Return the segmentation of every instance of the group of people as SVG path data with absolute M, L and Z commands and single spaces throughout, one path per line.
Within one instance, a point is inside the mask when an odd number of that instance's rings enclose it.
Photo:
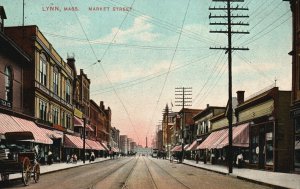
M 77 163 L 77 155 L 76 154 L 72 154 L 71 157 L 68 153 L 67 158 L 67 163 Z

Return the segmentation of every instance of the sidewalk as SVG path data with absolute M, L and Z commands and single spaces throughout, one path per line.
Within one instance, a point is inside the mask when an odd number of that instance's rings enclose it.
M 271 186 L 287 188 L 300 189 L 300 175 L 298 174 L 285 173 L 273 172 L 258 170 L 244 168 L 240 168 L 240 169 L 233 167 L 233 173 L 229 175 L 240 179 L 244 179 L 249 181 L 267 185 Z M 218 165 L 204 164 L 203 162 L 199 162 L 198 164 L 193 160 L 187 160 L 185 159 L 183 163 L 192 166 L 219 173 L 224 174 L 228 174 L 228 168 L 224 166 Z
M 42 165 L 40 168 L 40 172 L 41 174 L 45 174 L 61 170 L 69 169 L 70 168 L 82 166 L 91 164 L 98 163 L 103 161 L 110 160 L 110 158 L 108 157 L 106 158 L 96 158 L 95 161 L 91 162 L 90 162 L 87 160 L 84 165 L 82 161 L 78 161 L 77 163 L 68 163 L 64 162 L 60 163 L 55 163 L 51 165 Z M 10 174 L 9 177 L 10 180 L 14 179 L 18 179 L 22 177 L 21 173 L 16 173 L 18 174 Z

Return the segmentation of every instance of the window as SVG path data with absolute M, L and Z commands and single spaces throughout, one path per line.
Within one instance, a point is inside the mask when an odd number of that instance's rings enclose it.
M 57 95 L 58 95 L 59 85 L 59 76 L 57 68 L 54 68 L 53 75 L 53 92 Z
M 39 73 L 40 73 L 39 75 L 40 83 L 44 85 L 45 87 L 46 85 L 47 79 L 46 81 L 47 75 L 47 60 L 45 55 L 43 54 L 41 54 L 40 59 L 40 64 Z
M 38 117 L 42 120 L 47 121 L 47 103 L 41 100 L 39 102 L 39 109 L 40 115 L 39 116 L 41 117 Z
M 71 115 L 67 113 L 66 114 L 66 128 L 70 129 L 71 127 Z
M 65 123 L 65 113 L 66 112 L 62 111 L 61 116 L 61 124 L 64 128 L 66 124 Z
M 71 98 L 69 97 L 71 97 L 70 92 L 71 89 L 70 82 L 68 79 L 66 82 L 66 92 L 65 97 L 66 95 L 66 100 L 69 104 L 71 102 Z
M 269 165 L 273 165 L 273 133 L 271 132 L 267 133 L 266 134 L 266 150 L 265 148 L 266 152 L 266 164 Z
M 5 100 L 11 102 L 12 102 L 13 98 L 13 76 L 11 67 L 7 66 L 5 68 Z
M 295 122 L 295 149 L 294 162 L 295 162 L 294 164 L 296 168 L 300 168 L 300 117 L 297 117 L 294 122 Z
M 52 110 L 52 120 L 53 124 L 58 124 L 58 116 L 59 118 L 58 114 L 59 116 L 58 112 L 59 114 L 58 108 L 54 107 Z

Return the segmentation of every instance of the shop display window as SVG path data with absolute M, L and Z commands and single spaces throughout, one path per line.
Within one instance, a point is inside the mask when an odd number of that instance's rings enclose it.
M 271 132 L 267 133 L 266 134 L 266 150 L 265 148 L 266 152 L 265 150 L 266 156 L 266 164 L 269 165 L 273 165 L 273 133 Z

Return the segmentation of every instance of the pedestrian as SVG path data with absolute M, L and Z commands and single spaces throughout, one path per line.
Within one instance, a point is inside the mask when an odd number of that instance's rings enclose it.
M 49 150 L 48 154 L 47 163 L 49 165 L 51 165 L 53 162 L 52 152 Z
M 94 152 L 91 152 L 90 158 L 90 162 L 95 160 L 95 156 Z
M 238 168 L 241 168 L 243 163 L 243 154 L 241 153 L 238 154 L 240 155 L 237 155 L 236 163 Z
M 196 153 L 195 160 L 196 160 L 196 164 L 198 164 L 199 160 L 199 155 L 200 154 Z

